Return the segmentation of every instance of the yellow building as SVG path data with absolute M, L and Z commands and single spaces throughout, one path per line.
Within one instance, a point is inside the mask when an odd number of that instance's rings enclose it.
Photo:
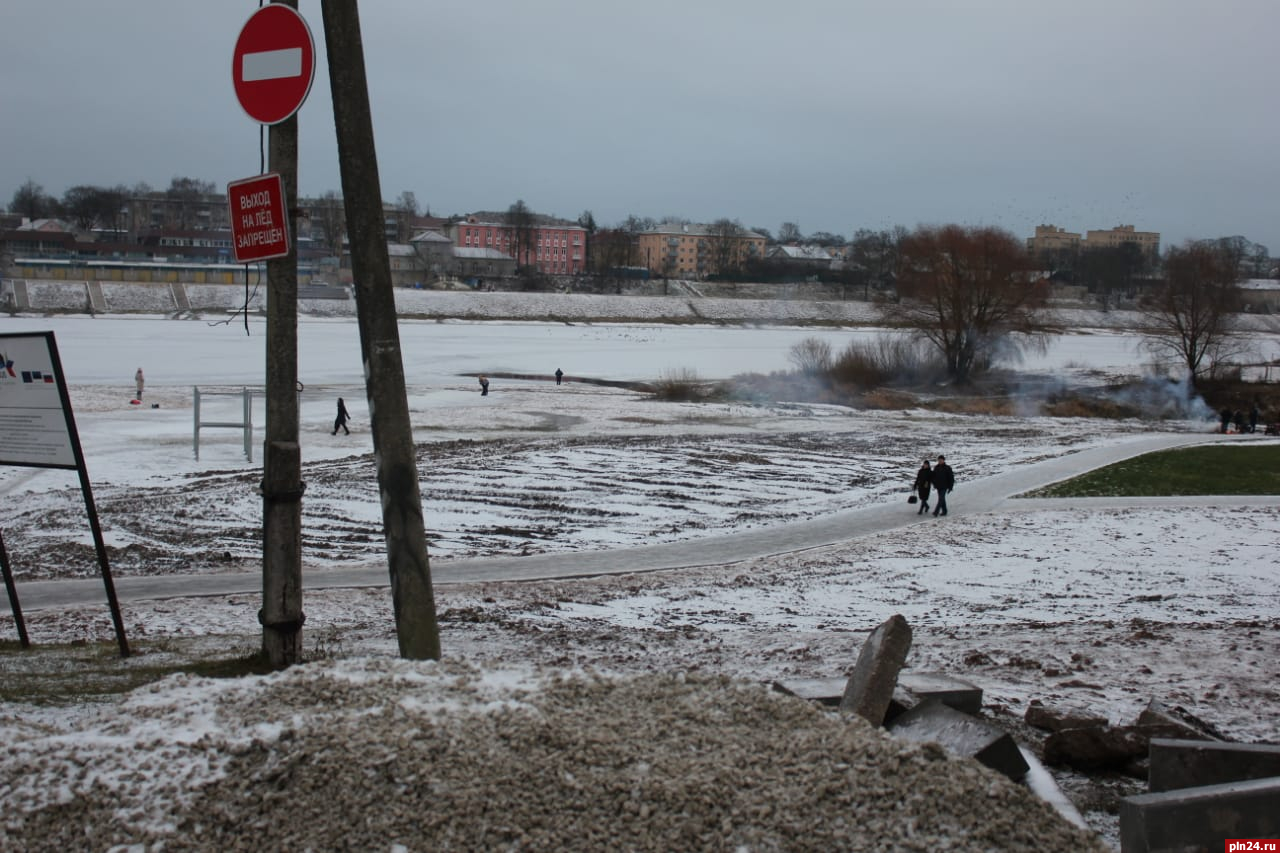
M 1033 254 L 1046 254 L 1064 250 L 1073 251 L 1079 249 L 1081 242 L 1081 235 L 1052 225 L 1040 225 L 1035 228 L 1035 236 L 1027 239 L 1027 248 Z
M 740 270 L 750 261 L 763 259 L 767 242 L 763 236 L 736 226 L 664 223 L 637 236 L 637 261 L 644 264 L 655 276 L 701 279 Z
M 1159 253 L 1159 232 L 1138 232 L 1133 225 L 1120 225 L 1110 230 L 1091 230 L 1087 232 L 1082 247 L 1087 249 L 1106 248 L 1114 248 L 1131 243 L 1137 245 L 1142 252 L 1149 257 L 1157 257 Z

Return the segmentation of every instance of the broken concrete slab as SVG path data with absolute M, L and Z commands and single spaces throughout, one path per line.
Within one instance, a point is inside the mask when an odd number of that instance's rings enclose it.
M 1136 723 L 1141 726 L 1159 727 L 1162 736 L 1168 738 L 1198 740 L 1214 740 L 1223 741 L 1230 740 L 1221 731 L 1182 708 L 1167 706 L 1153 698 L 1138 716 Z
M 1050 732 L 1056 732 L 1068 729 L 1106 727 L 1109 723 L 1107 718 L 1082 711 L 1045 705 L 1038 700 L 1032 700 L 1023 718 L 1028 725 Z
M 1225 839 L 1266 839 L 1280 837 L 1280 777 L 1138 795 L 1122 798 L 1120 806 L 1121 853 L 1154 853 L 1158 851 L 1221 850 Z
M 911 645 L 912 630 L 903 616 L 895 614 L 875 629 L 861 647 L 857 661 L 847 683 L 839 706 L 841 711 L 856 713 L 877 727 L 882 725 L 900 673 Z
M 899 684 L 894 691 L 885 715 L 884 725 L 888 726 L 891 722 L 902 714 L 918 705 L 924 700 L 912 692 L 904 688 Z
M 1194 787 L 1221 784 L 1280 776 L 1280 745 L 1225 743 L 1210 741 L 1155 738 L 1150 741 L 1148 788 L 1155 793 Z
M 989 723 L 949 707 L 934 699 L 921 704 L 897 717 L 887 728 L 897 737 L 916 742 L 936 742 L 955 754 L 971 757 L 1016 781 L 1024 778 L 1029 768 L 1016 743 L 1008 733 Z
M 1049 734 L 1043 745 L 1044 760 L 1051 766 L 1067 766 L 1084 771 L 1107 770 L 1123 770 L 1135 760 L 1145 758 L 1151 737 L 1164 735 L 1162 731 L 1135 726 L 1094 726 L 1096 727 L 1066 729 Z
M 982 689 L 969 682 L 941 672 L 919 672 L 904 670 L 898 675 L 896 688 L 892 696 L 886 720 L 929 699 L 936 699 L 951 707 L 966 713 L 977 714 L 981 712 Z M 835 677 L 831 678 L 801 678 L 781 679 L 771 683 L 776 691 L 825 705 L 839 705 L 842 700 L 848 679 Z
M 935 699 L 945 705 L 961 712 L 975 715 L 981 712 L 983 692 L 981 688 L 962 679 L 941 672 L 919 672 L 908 670 L 899 673 L 897 684 L 923 701 Z
M 840 705 L 848 679 L 839 677 L 829 678 L 801 678 L 780 680 L 772 682 L 773 689 L 779 692 L 825 705 L 835 706 Z

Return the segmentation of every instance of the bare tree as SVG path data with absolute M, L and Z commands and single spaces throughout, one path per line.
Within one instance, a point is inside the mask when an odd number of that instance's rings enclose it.
M 68 189 L 64 194 L 61 204 L 64 213 L 73 218 L 78 227 L 86 231 L 96 228 L 108 228 L 119 232 L 128 191 L 122 186 L 110 188 L 87 185 L 78 185 Z
M 789 360 L 800 372 L 811 377 L 824 375 L 830 371 L 833 360 L 832 348 L 829 343 L 821 339 L 809 336 L 793 346 L 789 354 Z
M 719 276 L 729 276 L 739 271 L 742 259 L 741 243 L 746 231 L 739 221 L 723 218 L 717 220 L 708 226 L 707 239 L 710 256 L 710 273 Z
M 779 228 L 776 237 L 776 243 L 785 244 L 798 243 L 804 239 L 803 235 L 796 223 L 790 222 L 783 222 Z
M 609 271 L 620 267 L 631 266 L 634 255 L 633 235 L 623 228 L 597 230 L 591 241 L 592 248 L 590 256 L 592 273 L 607 275 Z
M 657 221 L 650 217 L 643 217 L 631 214 L 617 227 L 620 229 L 626 231 L 634 236 L 645 231 L 651 230 L 658 225 Z
M 854 233 L 848 259 L 856 274 L 853 279 L 863 284 L 863 299 L 869 301 L 871 289 L 888 290 L 894 286 L 898 265 L 900 243 L 907 233 L 905 228 L 897 225 L 894 229 L 876 231 L 861 229 Z
M 11 212 L 20 214 L 29 219 L 33 220 L 53 216 L 57 211 L 57 200 L 45 193 L 41 185 L 28 178 L 14 193 L 9 208 Z
M 594 250 L 594 239 L 597 229 L 597 224 L 590 209 L 586 209 L 578 218 L 577 222 L 586 232 L 585 238 L 584 255 L 584 268 L 588 270 L 592 269 L 592 254 Z
M 78 185 L 69 188 L 63 193 L 62 206 L 65 214 L 70 217 L 81 230 L 88 231 L 92 230 L 98 222 L 99 211 L 97 201 L 100 188 L 88 185 Z
M 1104 312 L 1112 307 L 1119 295 L 1133 290 L 1135 279 L 1147 265 L 1147 260 L 1139 246 L 1134 243 L 1123 243 L 1117 246 L 1079 250 L 1075 266 L 1080 282 L 1096 295 Z
M 816 231 L 808 237 L 808 241 L 824 247 L 837 247 L 846 245 L 846 239 L 839 235 L 824 231 Z
M 413 221 L 420 213 L 420 208 L 414 192 L 406 190 L 401 193 L 396 202 L 396 242 L 407 243 L 413 236 Z
M 1029 281 L 1030 262 L 1023 242 L 1003 229 L 951 226 L 919 228 L 902 238 L 897 283 L 904 302 L 889 309 L 895 319 L 918 331 L 942 353 L 949 376 L 962 383 L 990 363 L 998 346 L 1006 345 L 1012 332 L 1034 333 L 1046 330 L 1036 310 L 1044 305 L 1046 291 L 1042 283 Z
M 1248 268 L 1250 278 L 1264 279 L 1272 276 L 1273 265 L 1268 247 L 1262 244 L 1254 243 L 1252 252 L 1247 259 Z
M 518 268 L 530 266 L 531 253 L 534 248 L 536 233 L 535 215 L 521 198 L 509 207 L 506 216 L 506 224 L 512 228 L 512 249 Z
M 345 231 L 345 209 L 343 200 L 340 194 L 333 190 L 328 190 L 310 204 L 309 210 L 311 222 L 319 227 L 325 245 L 333 257 L 341 257 Z
M 205 196 L 214 194 L 214 183 L 188 177 L 179 177 L 175 176 L 165 194 L 170 199 L 176 202 L 178 206 L 176 221 L 179 229 L 189 229 L 193 227 L 195 210 L 199 203 L 203 201 Z
M 1214 364 L 1234 354 L 1238 342 L 1233 325 L 1234 313 L 1240 306 L 1240 293 L 1237 283 L 1240 258 L 1232 245 L 1222 241 L 1190 241 L 1182 246 L 1169 249 L 1164 260 L 1164 284 L 1144 299 L 1141 307 L 1146 323 L 1144 335 L 1149 350 L 1170 356 L 1187 369 L 1194 380 L 1212 370 Z

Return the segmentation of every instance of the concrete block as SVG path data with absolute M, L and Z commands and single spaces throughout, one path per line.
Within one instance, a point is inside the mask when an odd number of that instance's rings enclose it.
M 1269 778 L 1132 796 L 1121 799 L 1120 812 L 1121 853 L 1156 853 L 1160 851 L 1223 850 L 1224 839 L 1272 839 L 1280 837 L 1280 778 Z
M 1180 708 L 1166 706 L 1153 698 L 1139 715 L 1136 721 L 1137 725 L 1160 731 L 1159 736 L 1172 739 L 1209 740 L 1225 741 L 1229 739 L 1213 726 Z
M 1224 743 L 1200 740 L 1184 740 L 1155 738 L 1150 741 L 1148 787 L 1151 792 L 1160 792 L 1200 786 L 1214 785 L 1280 776 L 1280 745 Z
M 1021 779 L 1027 774 L 1029 767 L 1012 737 L 1006 732 L 984 721 L 946 706 L 933 699 L 921 704 L 897 717 L 887 728 L 897 737 L 916 742 L 936 742 L 955 754 L 971 757 L 1016 781 Z
M 1082 771 L 1121 770 L 1147 754 L 1150 738 L 1166 734 L 1161 730 L 1154 730 L 1139 726 L 1103 726 L 1088 728 L 1066 729 L 1052 733 L 1045 739 L 1043 749 L 1045 762 L 1053 766 L 1068 766 Z
M 894 691 L 885 715 L 884 724 L 886 728 L 891 722 L 902 714 L 920 704 L 922 700 L 917 695 L 906 689 L 899 684 Z
M 842 699 L 847 679 L 840 677 L 825 678 L 787 679 L 772 682 L 772 688 L 779 692 L 825 705 L 838 706 Z
M 1032 700 L 1024 716 L 1025 722 L 1029 725 L 1050 732 L 1060 732 L 1068 729 L 1089 728 L 1099 728 L 1107 726 L 1109 722 L 1107 718 L 1082 711 L 1043 705 L 1039 700 Z
M 862 646 L 853 671 L 849 678 L 839 707 L 841 711 L 855 713 L 878 727 L 883 723 L 898 677 L 910 648 L 912 633 L 910 627 L 903 616 L 896 614 L 875 629 Z
M 920 701 L 936 700 L 947 706 L 964 713 L 976 715 L 981 712 L 983 692 L 981 688 L 971 683 L 944 673 L 936 672 L 917 672 L 909 670 L 898 673 L 897 685 L 917 696 Z
M 961 679 L 937 672 L 914 672 L 910 670 L 899 672 L 886 720 L 924 701 L 934 699 L 965 713 L 980 714 L 983 693 L 981 688 Z M 844 677 L 780 679 L 771 683 L 774 690 L 824 705 L 837 706 L 842 700 L 847 682 Z

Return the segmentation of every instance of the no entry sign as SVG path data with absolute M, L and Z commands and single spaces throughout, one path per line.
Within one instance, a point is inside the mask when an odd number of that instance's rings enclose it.
M 233 53 L 232 77 L 237 98 L 247 114 L 257 122 L 270 125 L 280 123 L 295 114 L 309 94 L 315 72 L 315 49 L 310 30 L 305 21 L 294 8 L 278 3 L 272 3 L 255 11 L 242 28 Z
M 237 263 L 245 263 L 287 256 L 289 252 L 289 239 L 282 178 L 276 172 L 228 183 L 228 197 L 234 256 Z

